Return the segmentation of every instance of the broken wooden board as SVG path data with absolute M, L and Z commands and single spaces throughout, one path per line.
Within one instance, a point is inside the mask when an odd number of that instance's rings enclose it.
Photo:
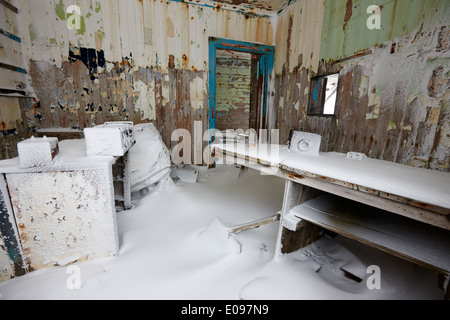
M 236 234 L 246 230 L 259 228 L 259 227 L 279 221 L 280 215 L 279 213 L 269 217 L 249 222 L 234 226 L 228 229 L 230 233 L 234 233 Z
M 193 183 L 193 184 L 197 183 L 198 179 L 198 174 L 199 174 L 198 170 L 187 168 L 173 168 L 171 171 L 170 175 L 174 181 L 181 181 L 187 183 Z

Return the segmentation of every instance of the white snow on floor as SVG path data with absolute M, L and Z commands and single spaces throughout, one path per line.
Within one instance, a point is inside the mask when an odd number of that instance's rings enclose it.
M 275 223 L 230 236 L 226 228 L 249 221 L 267 217 L 281 210 L 284 187 L 284 180 L 271 176 L 264 176 L 251 170 L 238 179 L 239 170 L 234 166 L 222 166 L 212 170 L 200 169 L 198 183 L 168 183 L 162 188 L 139 199 L 134 199 L 135 207 L 131 210 L 118 213 L 120 240 L 120 256 L 79 264 L 81 272 L 81 289 L 69 290 L 66 283 L 71 274 L 67 274 L 68 266 L 36 271 L 0 284 L 0 299 L 141 299 L 164 300 L 235 300 L 240 299 L 277 300 L 329 299 L 443 299 L 443 292 L 437 286 L 437 274 L 369 247 L 344 238 L 324 238 L 304 250 L 274 258 L 279 223 Z M 353 265 L 360 266 L 378 265 L 381 271 L 381 289 L 369 290 L 365 282 L 371 274 L 367 274 L 362 282 L 358 283 L 345 277 L 338 266 Z

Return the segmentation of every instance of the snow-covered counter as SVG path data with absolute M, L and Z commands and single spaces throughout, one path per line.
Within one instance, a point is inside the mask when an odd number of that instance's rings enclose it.
M 211 145 L 216 156 L 230 162 L 237 162 L 244 165 L 266 168 L 265 172 L 270 172 L 288 179 L 290 178 L 300 183 L 319 188 L 323 185 L 329 187 L 334 186 L 334 190 L 339 190 L 354 200 L 375 201 L 385 200 L 395 207 L 395 212 L 401 214 L 409 214 L 404 209 L 412 210 L 415 218 L 422 219 L 424 212 L 429 224 L 439 224 L 450 230 L 450 220 L 446 217 L 450 215 L 450 173 L 428 170 L 370 158 L 359 160 L 348 159 L 346 154 L 332 152 L 328 153 L 320 153 L 318 157 L 310 154 L 291 152 L 286 146 L 276 145 L 267 145 L 251 146 L 241 143 Z M 226 156 L 232 157 L 228 161 Z
M 438 172 L 359 156 L 336 153 L 324 153 L 314 154 L 302 152 L 291 152 L 288 147 L 277 145 L 250 145 L 241 143 L 213 144 L 212 152 L 219 162 L 235 163 L 286 179 L 285 193 L 279 219 L 280 225 L 276 247 L 276 256 L 290 253 L 309 246 L 324 234 L 323 229 L 329 230 L 335 233 L 358 241 L 419 265 L 429 268 L 446 278 L 450 273 L 448 248 L 450 244 L 450 173 Z M 345 266 L 340 269 L 354 279 L 360 279 Z M 447 281 L 445 289 L 448 297 L 450 293 L 450 285 Z
M 15 218 L 15 224 L 8 227 L 17 229 L 7 234 L 17 234 L 26 270 L 30 271 L 53 266 L 63 266 L 70 263 L 118 255 L 119 245 L 113 185 L 112 166 L 115 161 L 114 157 L 86 157 L 86 146 L 84 140 L 60 141 L 59 152 L 49 165 L 26 168 L 21 167 L 19 158 L 0 161 L 0 172 L 6 180 L 10 196 L 3 195 L 6 200 L 12 200 L 9 214 Z M 0 230 L 0 236 L 6 234 L 5 230 Z

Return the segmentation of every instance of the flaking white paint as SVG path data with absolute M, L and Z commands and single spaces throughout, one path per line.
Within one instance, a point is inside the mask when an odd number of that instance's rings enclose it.
M 199 77 L 195 77 L 190 83 L 190 96 L 191 106 L 193 110 L 199 110 L 203 109 L 204 105 L 204 97 L 206 93 L 205 83 L 204 83 L 203 79 Z
M 282 73 L 284 64 L 289 62 L 289 68 L 288 72 L 292 72 L 294 68 L 298 66 L 307 68 L 311 68 L 313 72 L 317 72 L 319 64 L 319 56 L 321 40 L 324 6 L 323 1 L 298 0 L 284 9 L 277 17 L 274 21 L 276 22 L 276 39 L 275 64 L 275 73 L 278 74 Z M 292 19 L 292 28 L 289 30 L 290 19 Z M 301 65 L 298 59 L 302 54 Z M 290 37 L 289 46 L 288 39 Z
M 156 120 L 155 101 L 155 90 L 153 82 L 150 82 L 148 85 L 142 81 L 137 81 L 134 83 L 135 103 L 135 110 L 142 113 L 142 120 L 148 119 L 149 120 Z
M 58 66 L 68 58 L 69 42 L 80 47 L 103 49 L 108 62 L 120 62 L 123 57 L 132 58 L 135 65 L 141 67 L 155 66 L 167 70 L 169 55 L 173 54 L 176 61 L 182 62 L 184 54 L 190 62 L 183 67 L 190 69 L 206 70 L 208 58 L 208 43 L 210 36 L 274 45 L 273 28 L 270 17 L 247 16 L 239 12 L 170 1 L 155 1 L 151 0 L 135 1 L 103 0 L 83 1 L 79 3 L 84 23 L 83 30 L 68 30 L 66 21 L 59 18 L 55 11 L 60 0 L 38 1 L 18 0 L 18 5 L 23 13 L 22 26 L 25 30 L 32 29 L 34 36 L 30 36 L 30 32 L 24 36 L 26 58 L 41 61 L 47 61 Z M 71 3 L 63 0 L 64 9 Z

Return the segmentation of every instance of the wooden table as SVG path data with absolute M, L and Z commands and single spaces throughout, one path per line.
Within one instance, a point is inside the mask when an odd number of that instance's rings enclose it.
M 310 244 L 320 238 L 323 228 L 359 241 L 431 269 L 447 277 L 450 273 L 450 173 L 417 168 L 385 161 L 372 159 L 359 160 L 347 159 L 345 154 L 333 153 L 322 153 L 318 156 L 290 152 L 286 146 L 274 145 L 250 146 L 242 143 L 212 144 L 213 155 L 219 163 L 237 164 L 269 174 L 275 175 L 286 180 L 283 206 L 279 214 L 280 226 L 277 242 L 276 255 L 293 252 Z M 389 219 L 389 224 L 382 224 Z

